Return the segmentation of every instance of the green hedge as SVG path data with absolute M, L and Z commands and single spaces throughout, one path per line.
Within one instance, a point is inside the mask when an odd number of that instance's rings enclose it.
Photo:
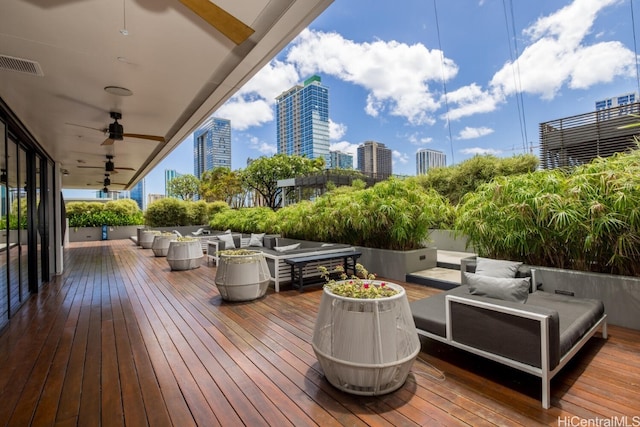
M 217 212 L 223 211 L 229 209 L 225 202 L 220 202 L 208 203 L 204 201 L 198 201 L 196 202 L 181 200 L 174 198 L 163 198 L 149 205 L 144 215 L 144 223 L 150 227 L 168 227 L 181 226 L 200 225 L 207 224 L 212 216 Z
M 98 202 L 70 202 L 65 205 L 66 213 L 69 220 L 69 226 L 74 228 L 81 227 L 99 227 L 103 225 L 116 226 L 139 225 L 144 224 L 143 215 L 136 202 L 130 199 L 122 199 L 104 203 Z

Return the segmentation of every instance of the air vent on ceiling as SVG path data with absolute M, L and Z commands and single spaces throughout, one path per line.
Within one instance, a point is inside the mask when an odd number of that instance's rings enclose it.
M 20 72 L 40 76 L 44 75 L 40 64 L 34 61 L 29 60 L 0 54 L 0 70 L 6 70 Z

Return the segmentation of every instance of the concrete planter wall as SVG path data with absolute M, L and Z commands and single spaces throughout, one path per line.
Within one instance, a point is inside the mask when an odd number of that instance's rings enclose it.
M 408 274 L 427 269 L 437 267 L 437 248 L 423 248 L 406 251 L 401 251 L 363 247 L 356 247 L 363 253 L 358 262 L 368 269 L 372 273 L 390 280 L 405 281 Z
M 429 240 L 427 243 L 429 247 L 434 247 L 441 250 L 461 252 L 470 252 L 475 253 L 475 250 L 472 245 L 466 246 L 469 244 L 466 236 L 457 236 L 453 230 L 431 229 L 429 232 Z
M 82 227 L 74 228 L 72 227 L 67 229 L 70 242 L 93 241 L 97 241 L 102 240 L 102 227 Z M 132 236 L 136 235 L 138 226 L 132 225 L 134 226 L 107 226 L 107 240 L 115 240 L 128 239 Z

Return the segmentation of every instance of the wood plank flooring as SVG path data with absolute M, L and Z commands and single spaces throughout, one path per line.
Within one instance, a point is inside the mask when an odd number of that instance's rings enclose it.
M 199 269 L 171 272 L 166 261 L 126 240 L 113 241 L 74 243 L 66 250 L 65 272 L 27 301 L 0 335 L 0 425 L 21 426 L 122 426 L 237 426 L 308 426 L 394 426 L 571 425 L 579 420 L 622 420 L 640 425 L 640 332 L 611 326 L 608 341 L 596 335 L 552 382 L 552 409 L 541 409 L 539 379 L 424 338 L 422 350 L 405 385 L 394 393 L 377 397 L 358 397 L 338 391 L 325 380 L 310 344 L 321 293 L 320 287 L 269 294 L 260 300 L 244 303 L 223 303 L 214 284 L 215 268 L 204 263 Z M 411 301 L 440 291 L 403 282 Z

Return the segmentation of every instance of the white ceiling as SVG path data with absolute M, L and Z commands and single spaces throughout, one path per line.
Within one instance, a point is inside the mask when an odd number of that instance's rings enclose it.
M 129 188 L 151 170 L 330 4 L 332 0 L 220 0 L 213 2 L 256 31 L 238 46 L 177 0 L 3 0 L 0 9 L 0 54 L 37 62 L 42 69 L 43 77 L 0 68 L 0 96 L 43 148 L 70 174 L 63 177 L 63 189 L 101 189 L 106 155 L 114 155 L 115 168 L 125 168 L 112 177 L 112 190 Z M 113 121 L 109 116 L 110 111 L 120 112 L 125 133 L 163 136 L 166 142 L 126 137 L 110 146 L 101 145 L 106 137 L 102 131 Z M 123 97 L 104 92 L 106 85 L 129 88 L 134 95 Z M 128 35 L 120 33 L 126 27 Z

